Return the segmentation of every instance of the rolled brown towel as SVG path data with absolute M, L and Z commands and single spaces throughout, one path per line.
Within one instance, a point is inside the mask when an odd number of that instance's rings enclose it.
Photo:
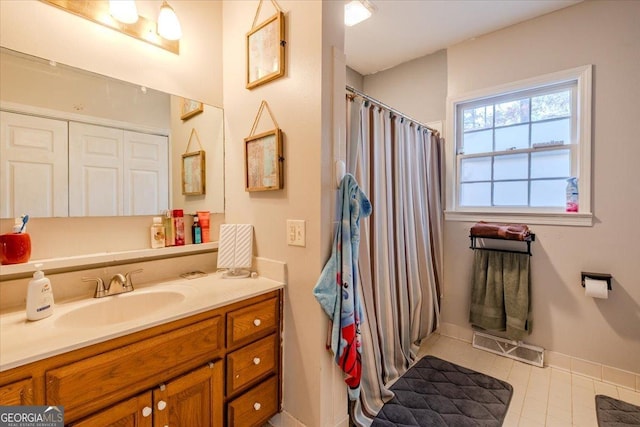
M 530 231 L 527 225 L 523 224 L 513 224 L 491 223 L 481 221 L 473 225 L 470 230 L 470 235 L 473 237 L 478 237 L 499 238 L 509 240 L 515 240 L 524 241 L 530 235 Z

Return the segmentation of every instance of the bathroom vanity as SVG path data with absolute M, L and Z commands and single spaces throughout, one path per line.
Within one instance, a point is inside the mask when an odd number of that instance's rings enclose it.
M 260 426 L 279 411 L 281 406 L 282 283 L 260 277 L 237 280 L 223 280 L 213 274 L 203 278 L 170 282 L 138 289 L 130 293 L 96 300 L 92 299 L 57 305 L 53 316 L 38 322 L 25 322 L 23 313 L 10 313 L 0 316 L 2 336 L 0 366 L 0 405 L 64 405 L 65 424 L 76 426 Z M 127 299 L 136 294 L 133 305 L 146 314 L 123 320 L 102 314 L 115 311 L 119 304 L 127 311 Z M 154 311 L 145 307 L 144 300 L 162 301 L 177 300 Z M 86 311 L 86 322 L 78 322 Z

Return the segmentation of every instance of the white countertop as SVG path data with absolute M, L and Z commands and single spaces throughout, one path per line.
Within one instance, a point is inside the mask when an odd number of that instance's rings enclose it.
M 284 283 L 261 277 L 241 279 L 223 279 L 220 273 L 210 273 L 205 277 L 190 280 L 182 279 L 136 287 L 131 293 L 97 299 L 89 298 L 55 304 L 53 316 L 33 322 L 27 320 L 25 310 L 0 315 L 0 372 L 36 361 L 139 331 L 223 306 L 285 287 Z M 69 312 L 81 307 L 98 303 L 111 298 L 119 298 L 134 294 L 152 293 L 159 291 L 175 291 L 184 295 L 184 299 L 172 305 L 160 309 L 138 318 L 105 325 L 92 326 L 90 318 L 86 323 L 70 326 L 61 326 L 59 319 Z

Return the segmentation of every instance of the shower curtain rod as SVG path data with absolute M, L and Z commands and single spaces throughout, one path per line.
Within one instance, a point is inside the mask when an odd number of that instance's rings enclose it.
M 384 108 L 401 117 L 427 129 L 438 136 L 440 135 L 439 131 L 428 126 L 418 121 L 395 109 L 385 104 L 380 101 L 375 99 L 368 95 L 346 84 L 346 90 L 365 99 L 378 106 Z

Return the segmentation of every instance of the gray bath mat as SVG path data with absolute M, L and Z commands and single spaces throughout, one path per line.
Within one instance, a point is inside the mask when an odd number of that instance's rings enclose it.
M 633 405 L 608 396 L 600 395 L 595 396 L 597 417 L 599 427 L 617 427 L 640 426 L 640 406 Z
M 512 386 L 505 382 L 478 372 L 470 370 L 432 356 L 426 356 L 409 369 L 390 389 L 396 394 L 393 399 L 385 404 L 372 423 L 373 427 L 421 426 L 488 426 L 502 426 L 513 392 Z

